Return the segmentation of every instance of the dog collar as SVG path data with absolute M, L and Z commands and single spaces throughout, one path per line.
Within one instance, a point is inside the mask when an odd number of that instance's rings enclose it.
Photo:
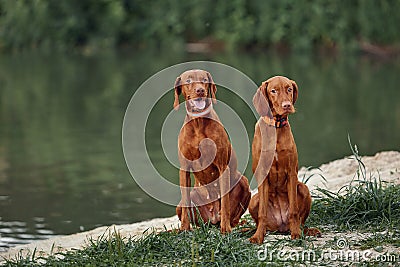
M 201 112 L 197 113 L 195 113 L 188 111 L 187 107 L 187 103 L 185 103 L 185 106 L 187 114 L 192 117 L 201 117 L 206 115 L 211 112 L 212 106 L 212 102 L 210 102 L 210 104 L 206 109 Z
M 283 116 L 283 117 L 278 116 L 271 118 L 267 116 L 262 116 L 263 119 L 267 125 L 272 126 L 276 128 L 281 128 L 289 124 L 288 122 L 288 118 L 287 116 Z

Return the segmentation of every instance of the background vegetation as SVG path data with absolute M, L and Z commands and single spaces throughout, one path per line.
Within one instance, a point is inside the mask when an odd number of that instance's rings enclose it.
M 124 0 L 71 0 L 67 1 L 49 0 L 0 0 L 0 50 L 16 50 L 39 47 L 44 48 L 70 49 L 76 47 L 111 47 L 125 45 L 136 47 L 161 47 L 178 48 L 187 42 L 205 41 L 224 45 L 229 48 L 264 47 L 274 45 L 299 49 L 308 49 L 319 47 L 357 48 L 363 43 L 372 43 L 382 45 L 390 45 L 399 44 L 398 24 L 400 26 L 400 1 L 394 0 L 373 1 L 369 0 L 357 0 L 344 2 L 333 0 L 294 0 L 240 0 L 226 1 L 204 0 L 181 1 L 177 0 L 166 1 L 160 0 L 151 1 L 141 0 L 134 1 Z

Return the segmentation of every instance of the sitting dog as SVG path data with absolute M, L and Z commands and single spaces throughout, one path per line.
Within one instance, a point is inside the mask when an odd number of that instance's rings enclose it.
M 182 199 L 177 209 L 177 213 L 181 221 L 181 230 L 190 230 L 189 210 L 193 211 L 193 206 L 197 206 L 204 222 L 220 223 L 220 229 L 222 233 L 231 232 L 231 227 L 237 224 L 240 217 L 247 209 L 251 194 L 247 179 L 237 169 L 237 159 L 225 130 L 212 106 L 216 101 L 216 86 L 210 74 L 203 70 L 187 70 L 176 79 L 174 91 L 175 95 L 174 108 L 177 109 L 179 105 L 179 95 L 183 95 L 185 99 L 186 115 L 184 123 L 178 137 L 178 154 L 181 168 L 179 174 Z M 193 173 L 195 184 L 194 190 L 190 193 L 191 178 L 189 173 Z
M 294 105 L 298 96 L 298 88 L 297 83 L 283 76 L 275 76 L 262 83 L 258 89 L 253 99 L 254 106 L 261 117 L 256 124 L 254 137 L 252 145 L 252 157 L 253 161 L 252 168 L 258 183 L 258 193 L 252 197 L 249 206 L 249 211 L 258 226 L 255 234 L 250 238 L 250 242 L 262 244 L 267 230 L 284 233 L 290 231 L 292 240 L 300 237 L 301 230 L 310 212 L 311 206 L 311 196 L 308 188 L 305 184 L 298 181 L 298 156 L 296 146 L 288 119 L 288 115 L 295 112 Z M 304 235 L 321 236 L 320 230 L 312 228 L 304 228 Z

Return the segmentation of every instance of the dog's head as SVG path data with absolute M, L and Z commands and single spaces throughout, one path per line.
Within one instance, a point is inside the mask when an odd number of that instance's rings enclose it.
M 298 87 L 295 81 L 291 80 L 286 77 L 282 76 L 275 76 L 263 82 L 255 94 L 253 99 L 253 103 L 258 113 L 262 116 L 267 116 L 271 118 L 275 116 L 284 116 L 295 112 L 294 105 L 297 99 L 298 95 Z
M 211 103 L 210 97 L 214 101 L 212 102 L 216 103 L 216 86 L 209 72 L 202 70 L 188 70 L 181 74 L 176 80 L 174 88 L 175 94 L 174 108 L 176 111 L 179 107 L 179 96 L 181 93 L 184 97 L 186 102 L 186 108 L 191 112 L 201 112 L 207 108 Z

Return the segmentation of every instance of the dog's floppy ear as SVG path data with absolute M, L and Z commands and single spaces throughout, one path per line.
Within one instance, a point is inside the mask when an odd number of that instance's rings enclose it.
M 260 116 L 265 116 L 272 117 L 272 114 L 268 102 L 266 88 L 267 90 L 268 81 L 262 83 L 260 87 L 257 89 L 256 93 L 253 98 L 253 104 L 256 110 Z
M 216 98 L 216 93 L 217 89 L 215 84 L 212 78 L 210 73 L 208 71 L 207 73 L 209 86 L 211 93 L 211 98 L 213 99 L 213 103 L 215 104 L 217 103 Z
M 293 88 L 293 103 L 294 105 L 298 97 L 298 87 L 295 81 L 291 80 L 291 81 Z
M 181 93 L 181 77 L 177 77 L 176 82 L 175 80 L 174 90 L 174 94 L 175 98 L 173 106 L 175 110 L 178 110 L 179 108 L 179 96 Z

